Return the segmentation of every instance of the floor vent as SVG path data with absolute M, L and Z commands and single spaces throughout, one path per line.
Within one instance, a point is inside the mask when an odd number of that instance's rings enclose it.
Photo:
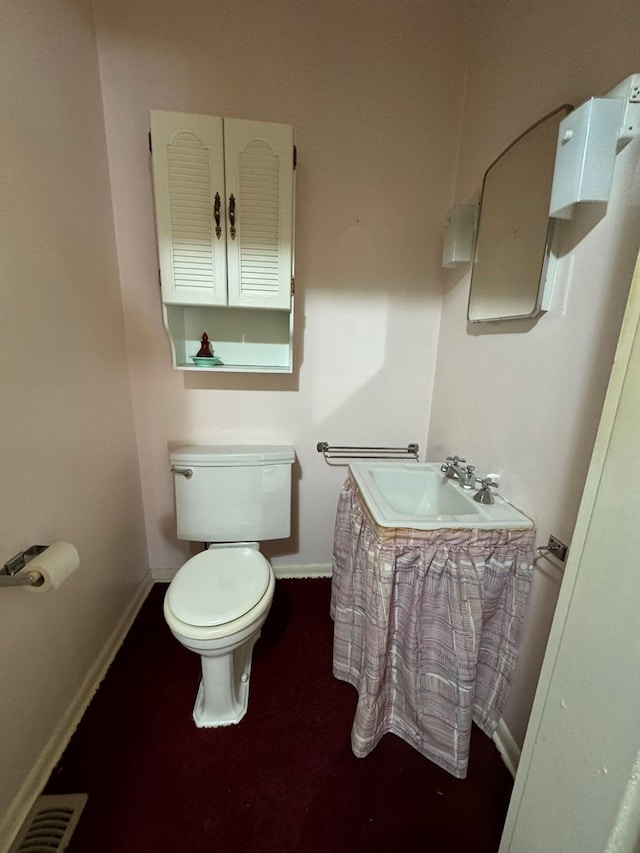
M 88 798 L 87 794 L 73 794 L 71 795 L 44 795 L 38 798 L 28 815 L 18 835 L 10 848 L 9 853 L 59 853 L 67 848 Z

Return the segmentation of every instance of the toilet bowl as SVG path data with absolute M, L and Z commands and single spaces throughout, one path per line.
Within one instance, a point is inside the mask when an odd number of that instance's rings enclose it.
M 275 577 L 269 562 L 258 550 L 256 542 L 238 546 L 214 546 L 187 561 L 178 572 L 169 586 L 164 601 L 164 617 L 174 637 L 188 649 L 201 656 L 202 676 L 193 712 L 193 719 L 198 727 L 215 727 L 237 724 L 247 712 L 253 647 L 258 639 L 270 608 L 275 587 Z

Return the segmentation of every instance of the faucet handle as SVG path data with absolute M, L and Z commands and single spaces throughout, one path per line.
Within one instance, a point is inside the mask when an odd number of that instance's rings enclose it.
M 496 480 L 492 480 L 491 477 L 486 477 L 484 478 L 478 478 L 478 483 L 479 481 L 482 489 L 487 489 L 491 487 L 495 488 L 499 488 L 499 482 Z
M 466 458 L 461 457 L 457 455 L 452 455 L 454 456 L 448 456 L 446 457 L 446 461 L 453 462 L 453 464 L 464 463 L 467 461 Z
M 491 487 L 497 488 L 499 485 L 498 481 L 490 478 L 490 477 L 476 479 L 480 483 L 480 487 L 474 496 L 473 500 L 480 503 L 490 505 L 495 502 L 493 493 L 491 491 Z

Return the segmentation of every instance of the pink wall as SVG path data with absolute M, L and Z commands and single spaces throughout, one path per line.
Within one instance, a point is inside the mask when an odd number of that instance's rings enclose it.
M 71 540 L 80 551 L 81 567 L 59 590 L 35 594 L 19 588 L 0 591 L 0 739 L 0 849 L 10 836 L 10 827 L 40 788 L 47 755 L 54 756 L 81 688 L 148 575 L 138 471 L 110 197 L 97 57 L 90 2 L 79 0 L 43 4 L 35 0 L 3 4 L 0 13 L 0 76 L 3 81 L 1 161 L 0 254 L 2 261 L 2 308 L 0 312 L 0 359 L 2 366 L 0 469 L 0 564 L 29 545 Z
M 435 459 L 453 451 L 466 455 L 483 472 L 499 473 L 504 494 L 536 518 L 541 545 L 552 533 L 570 542 L 639 243 L 640 226 L 637 140 L 618 156 L 616 187 L 606 218 L 598 222 L 591 212 L 583 212 L 563 228 L 558 276 L 559 286 L 553 309 L 534 324 L 523 322 L 470 327 L 466 322 L 469 277 L 466 271 L 447 273 L 427 454 Z M 640 71 L 640 52 L 630 24 L 637 8 L 630 0 L 619 0 L 613 5 L 594 0 L 558 4 L 553 0 L 532 4 L 492 0 L 477 6 L 455 200 L 462 203 L 480 190 L 484 171 L 505 147 L 531 123 L 565 101 L 577 105 L 590 96 L 604 94 L 631 73 Z M 505 720 L 516 742 L 522 742 L 561 577 L 545 559 L 538 559 L 526 638 Z
M 174 441 L 292 443 L 298 454 L 294 542 L 270 552 L 277 565 L 329 564 L 337 495 L 345 470 L 327 467 L 314 449 L 320 439 L 336 444 L 402 444 L 425 439 L 429 413 L 441 301 L 441 227 L 451 198 L 469 29 L 465 3 L 449 3 L 435 11 L 429 4 L 375 0 L 365 4 L 250 0 L 246 3 L 95 0 L 115 218 L 150 558 L 157 577 L 180 566 L 188 550 L 174 535 L 173 486 L 168 467 L 167 446 Z M 297 146 L 296 371 L 292 378 L 178 373 L 171 368 L 168 342 L 162 327 L 147 136 L 149 108 L 285 122 L 295 125 Z

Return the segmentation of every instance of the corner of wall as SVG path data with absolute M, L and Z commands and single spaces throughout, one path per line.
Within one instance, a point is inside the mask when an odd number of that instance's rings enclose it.
M 83 680 L 76 694 L 67 707 L 66 712 L 51 735 L 47 744 L 29 773 L 13 801 L 0 822 L 0 853 L 8 853 L 12 843 L 33 804 L 39 795 L 63 753 L 122 644 L 153 584 L 151 576 L 147 575 L 143 580 L 130 604 L 103 647 L 100 654 Z

